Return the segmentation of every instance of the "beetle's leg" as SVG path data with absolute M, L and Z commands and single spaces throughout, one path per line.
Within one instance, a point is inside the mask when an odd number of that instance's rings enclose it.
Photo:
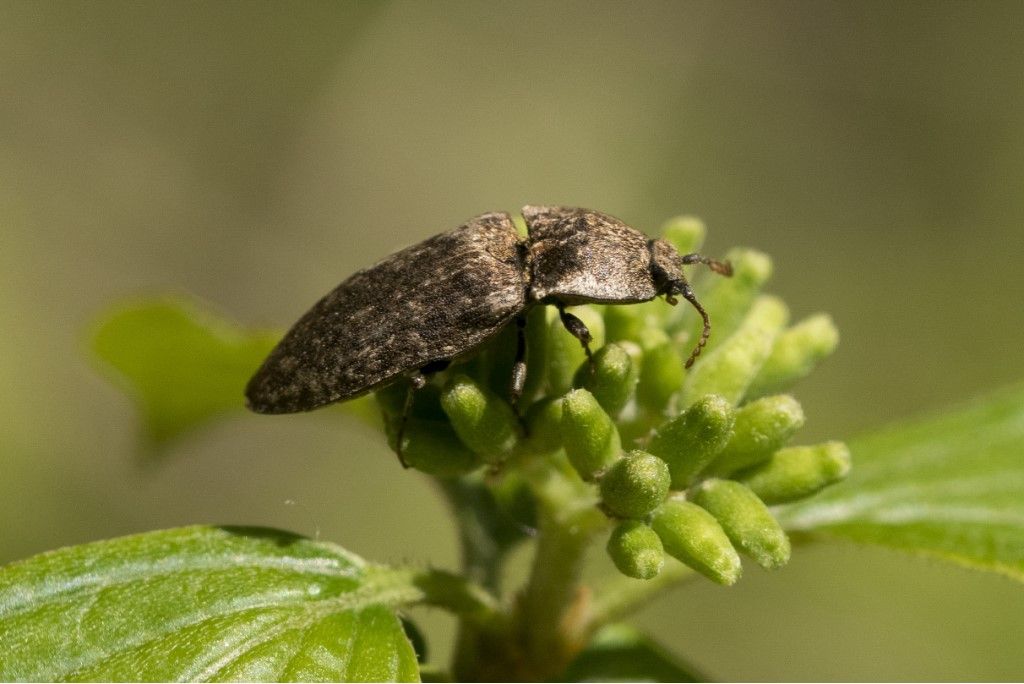
M 524 435 L 529 431 L 524 417 L 519 409 L 519 403 L 521 399 L 527 377 L 527 367 L 525 359 L 526 353 L 526 329 L 527 321 L 526 317 L 521 315 L 516 318 L 517 345 L 515 358 L 512 368 L 509 386 L 509 401 L 518 420 L 519 425 Z
M 726 276 L 733 276 L 732 264 L 728 261 L 721 261 L 707 257 L 697 253 L 692 253 L 682 256 L 682 264 L 687 265 L 699 263 L 706 265 L 714 272 Z
M 516 326 L 517 342 L 515 358 L 512 369 L 509 387 L 509 400 L 518 415 L 518 405 L 524 389 L 527 376 L 527 367 L 525 359 L 526 353 L 526 325 L 527 321 L 525 316 L 519 315 L 515 322 Z
M 396 453 L 403 468 L 410 468 L 404 457 L 403 450 L 404 435 L 413 404 L 415 392 L 425 386 L 426 382 L 426 376 L 421 372 L 417 370 L 409 379 L 401 415 L 399 419 L 399 424 L 397 432 L 396 447 Z
M 574 315 L 565 311 L 564 306 L 560 305 L 558 307 L 560 319 L 567 331 L 579 340 L 582 345 L 587 357 L 590 372 L 594 373 L 594 362 L 592 353 L 588 344 L 592 341 L 592 336 L 589 330 L 583 321 Z
M 410 467 L 404 458 L 403 451 L 403 445 L 404 435 L 408 420 L 413 404 L 415 392 L 423 388 L 426 384 L 428 376 L 446 369 L 450 364 L 450 360 L 441 360 L 432 362 L 424 366 L 410 376 L 397 433 L 396 450 L 400 462 L 405 469 Z

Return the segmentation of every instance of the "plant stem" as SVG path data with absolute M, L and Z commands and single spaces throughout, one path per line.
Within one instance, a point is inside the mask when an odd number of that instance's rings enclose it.
M 660 593 L 673 586 L 696 576 L 695 572 L 683 564 L 669 560 L 661 573 L 651 580 L 637 580 L 622 576 L 614 577 L 595 589 L 587 629 L 588 635 L 603 626 L 640 609 Z
M 530 484 L 538 503 L 539 526 L 536 551 L 529 579 L 517 598 L 511 611 L 486 624 L 461 621 L 452 669 L 456 678 L 463 681 L 543 681 L 558 677 L 585 642 L 588 595 L 579 584 L 584 555 L 595 533 L 609 525 L 607 519 L 594 505 L 593 494 L 585 486 L 546 462 L 528 470 Z M 484 546 L 471 553 L 471 547 L 464 547 L 464 560 L 471 562 Z M 449 496 L 464 503 L 471 502 L 449 486 Z M 473 539 L 470 528 L 460 532 L 465 543 Z M 468 521 L 460 515 L 460 527 Z M 498 562 L 502 556 L 491 556 Z
M 467 578 L 480 584 L 495 594 L 499 593 L 501 562 L 509 547 L 499 543 L 497 512 L 493 497 L 481 481 L 469 476 L 464 478 L 435 480 L 451 507 L 456 519 L 462 555 L 462 569 Z
M 584 644 L 590 594 L 580 583 L 585 553 L 597 529 L 605 524 L 604 516 L 596 509 L 589 507 L 565 518 L 549 515 L 543 517 L 530 577 L 519 602 L 516 623 L 517 636 L 527 661 L 541 679 L 558 676 Z
M 367 573 L 365 591 L 372 593 L 380 601 L 397 605 L 418 603 L 443 608 L 473 623 L 487 623 L 496 619 L 500 611 L 500 606 L 494 596 L 480 586 L 457 574 L 434 569 L 395 568 L 376 566 L 369 569 Z M 358 596 L 350 596 L 348 600 L 358 599 Z
M 435 481 L 446 498 L 455 516 L 461 547 L 461 566 L 466 577 L 478 582 L 497 595 L 500 589 L 501 563 L 510 545 L 499 542 L 505 535 L 500 534 L 501 522 L 493 496 L 480 477 L 472 475 L 456 479 L 436 479 Z M 487 678 L 479 673 L 483 664 L 494 660 L 483 654 L 499 650 L 504 627 L 508 622 L 506 613 L 497 613 L 488 621 L 475 620 L 470 616 L 460 615 L 451 670 L 458 680 L 472 681 Z
M 518 600 L 512 626 L 514 639 L 522 659 L 520 676 L 525 679 L 545 680 L 559 676 L 571 660 L 585 644 L 585 628 L 589 606 L 589 594 L 580 582 L 586 550 L 597 532 L 608 526 L 608 519 L 594 506 L 593 493 L 574 478 L 551 466 L 533 472 L 532 484 L 539 506 L 539 535 L 529 578 Z

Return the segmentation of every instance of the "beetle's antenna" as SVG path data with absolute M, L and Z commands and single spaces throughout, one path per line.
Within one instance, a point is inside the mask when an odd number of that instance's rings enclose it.
M 732 264 L 728 261 L 721 261 L 714 259 L 696 253 L 693 253 L 682 256 L 682 263 L 685 265 L 700 263 L 708 266 L 712 271 L 721 275 L 729 277 L 733 275 Z
M 701 316 L 703 321 L 703 329 L 697 344 L 686 361 L 685 368 L 691 367 L 706 345 L 709 338 L 711 329 L 709 316 L 697 299 L 689 284 L 684 279 L 679 286 L 679 292 L 698 312 Z M 721 261 L 696 253 L 692 253 L 681 256 L 681 264 L 687 265 L 700 263 L 706 265 L 715 273 L 728 277 L 733 275 L 732 264 L 728 261 Z
M 697 299 L 689 284 L 685 282 L 682 286 L 681 294 L 698 312 L 701 316 L 703 321 L 703 329 L 699 340 L 697 344 L 690 354 L 685 364 L 685 368 L 689 369 L 701 353 L 709 338 L 711 328 L 709 316 Z

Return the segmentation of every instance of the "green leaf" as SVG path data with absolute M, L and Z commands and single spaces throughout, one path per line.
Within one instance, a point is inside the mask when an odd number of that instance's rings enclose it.
M 597 633 L 591 642 L 570 665 L 562 677 L 562 681 L 573 682 L 600 681 L 693 682 L 707 681 L 706 677 L 696 673 L 694 669 L 679 663 L 675 657 L 655 642 L 632 627 L 620 624 L 613 624 L 605 627 Z
M 98 325 L 93 340 L 93 348 L 98 357 L 119 375 L 140 405 L 146 436 L 152 445 L 158 446 L 216 417 L 231 411 L 244 409 L 244 388 L 249 378 L 272 348 L 279 335 L 268 332 L 251 332 L 202 310 L 199 306 L 182 299 L 167 298 L 139 302 L 123 306 L 107 314 Z
M 1024 581 L 1024 385 L 986 397 L 961 410 L 907 425 L 890 428 L 851 443 L 853 467 L 849 478 L 808 500 L 779 509 L 778 518 L 789 530 L 886 546 L 900 550 L 936 556 L 976 568 L 994 571 Z
M 123 304 L 102 317 L 96 326 L 92 342 L 93 351 L 103 364 L 114 372 L 116 379 L 137 402 L 141 410 L 147 447 L 159 448 L 194 429 L 245 407 L 244 387 L 280 337 L 278 332 L 247 329 L 206 309 L 202 304 L 182 298 L 164 297 Z M 378 411 L 368 395 L 343 405 L 366 421 L 379 425 Z
M 418 676 L 416 656 L 392 607 L 424 598 L 413 573 L 372 566 L 337 546 L 265 529 L 189 527 L 114 539 L 47 553 L 0 568 L 0 681 L 44 680 L 126 681 L 300 680 L 415 681 Z

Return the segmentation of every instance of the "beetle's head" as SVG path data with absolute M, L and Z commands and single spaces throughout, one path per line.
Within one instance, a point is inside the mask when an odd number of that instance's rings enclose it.
M 669 303 L 675 305 L 677 301 L 676 296 L 683 293 L 688 284 L 682 269 L 682 258 L 674 246 L 662 239 L 654 239 L 649 242 L 649 249 L 651 256 L 651 273 L 655 287 L 659 295 L 663 295 Z
M 651 258 L 651 272 L 658 295 L 664 295 L 667 302 L 674 305 L 678 302 L 677 295 L 681 295 L 698 311 L 703 320 L 703 329 L 700 339 L 686 362 L 687 369 L 691 366 L 705 345 L 710 333 L 710 321 L 709 316 L 697 299 L 682 270 L 683 265 L 699 263 L 705 264 L 713 271 L 721 275 L 732 276 L 732 267 L 728 261 L 719 261 L 697 254 L 680 255 L 674 246 L 662 239 L 650 240 L 649 247 Z

